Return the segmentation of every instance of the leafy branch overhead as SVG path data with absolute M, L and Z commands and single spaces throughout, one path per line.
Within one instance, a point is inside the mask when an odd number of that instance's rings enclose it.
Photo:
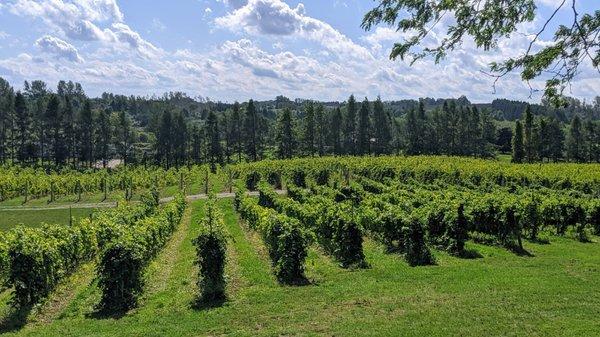
M 393 60 L 399 57 L 403 60 L 409 58 L 412 64 L 421 59 L 432 56 L 437 64 L 467 38 L 472 38 L 477 47 L 487 51 L 496 48 L 501 38 L 508 38 L 519 33 L 519 24 L 534 21 L 537 9 L 534 0 L 377 0 L 378 4 L 363 17 L 362 27 L 367 31 L 380 24 L 385 24 L 410 35 L 400 42 L 395 43 L 389 56 Z M 544 96 L 556 105 L 565 105 L 563 93 L 577 75 L 579 67 L 588 60 L 600 75 L 600 10 L 596 10 L 593 14 L 580 14 L 577 9 L 575 0 L 562 0 L 542 26 L 540 30 L 531 36 L 531 40 L 526 52 L 516 57 L 490 64 L 489 75 L 495 77 L 494 88 L 499 79 L 514 71 L 519 71 L 522 79 L 527 82 L 532 94 L 535 90 L 528 82 L 544 74 L 546 79 Z M 533 47 L 543 32 L 548 30 L 550 24 L 561 9 L 570 9 L 573 20 L 569 25 L 559 25 L 554 34 L 552 42 L 544 45 L 540 50 L 534 51 Z M 447 26 L 445 34 L 439 43 L 431 48 L 423 46 L 425 39 L 444 17 L 454 18 L 454 23 Z

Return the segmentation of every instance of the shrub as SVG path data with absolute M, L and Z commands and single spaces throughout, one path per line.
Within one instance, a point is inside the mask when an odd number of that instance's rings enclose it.
M 308 247 L 312 239 L 310 232 L 303 228 L 297 220 L 276 212 L 271 209 L 260 206 L 253 201 L 252 199 L 240 194 L 238 211 L 244 220 L 246 220 L 251 228 L 256 230 L 261 234 L 270 256 L 276 277 L 281 283 L 288 284 L 300 284 L 305 282 L 304 267 Z
M 256 190 L 256 188 L 261 179 L 261 177 L 260 173 L 256 171 L 253 171 L 247 174 L 245 179 L 246 189 L 252 191 Z
M 282 182 L 281 175 L 279 172 L 275 171 L 271 171 L 268 175 L 267 180 L 268 183 L 272 186 L 277 189 L 281 189 L 282 187 Z
M 120 311 L 129 309 L 137 305 L 137 300 L 144 288 L 144 271 L 151 260 L 165 244 L 181 219 L 185 205 L 185 200 L 182 195 L 178 195 L 175 200 L 166 205 L 156 214 L 138 221 L 130 227 L 122 228 L 115 237 L 113 237 L 100 254 L 100 260 L 97 268 L 98 284 L 102 292 L 101 302 L 99 306 L 100 310 L 115 310 Z
M 363 244 L 362 229 L 354 215 L 352 207 L 346 203 L 339 203 L 329 205 L 323 210 L 322 215 L 318 222 L 316 233 L 318 239 L 324 248 L 340 262 L 341 266 L 345 268 L 354 266 L 363 267 L 367 265 L 364 257 L 362 242 Z
M 591 227 L 593 230 L 595 235 L 600 235 L 600 200 L 596 199 L 592 201 L 591 201 L 588 206 L 587 217 L 587 222 Z
M 10 269 L 10 261 L 8 252 L 9 250 L 9 240 L 8 236 L 0 232 L 0 292 L 4 288 Z
M 226 280 L 224 274 L 226 259 L 227 242 L 223 227 L 223 218 L 213 197 L 207 202 L 206 209 L 206 213 L 202 221 L 200 234 L 192 241 L 196 248 L 197 258 L 196 263 L 199 267 L 199 278 L 198 285 L 201 290 L 200 299 L 203 301 L 209 301 L 221 300 L 225 298 L 225 294 Z
M 303 169 L 295 168 L 297 169 L 293 169 L 291 173 L 291 177 L 293 185 L 294 185 L 301 188 L 305 188 L 307 187 L 306 180 L 306 173 Z
M 444 220 L 449 224 L 445 233 L 446 249 L 451 255 L 460 256 L 464 255 L 465 251 L 464 250 L 465 243 L 468 238 L 467 228 L 468 222 L 464 213 L 464 206 L 462 203 L 457 206 L 456 212 L 446 213 Z
M 520 227 L 527 230 L 529 239 L 532 240 L 536 240 L 540 229 L 540 203 L 539 199 L 536 195 L 532 193 L 528 193 L 520 199 L 519 210 Z
M 97 250 L 96 231 L 94 224 L 87 219 L 85 219 L 77 225 L 70 227 L 55 225 L 46 225 L 37 229 L 21 227 L 16 228 L 8 253 L 10 260 L 10 270 L 8 281 L 14 288 L 14 303 L 21 306 L 32 305 L 47 297 L 56 286 L 60 280 L 71 273 L 83 262 L 95 256 Z
M 329 169 L 325 168 L 318 171 L 315 176 L 315 181 L 317 185 L 321 186 L 325 186 L 329 184 L 330 177 L 330 173 L 331 174 Z
M 424 231 L 420 221 L 417 217 L 411 216 L 408 222 L 408 226 L 404 227 L 405 247 L 405 258 L 410 266 L 425 265 L 430 265 L 435 264 L 434 258 L 425 242 Z

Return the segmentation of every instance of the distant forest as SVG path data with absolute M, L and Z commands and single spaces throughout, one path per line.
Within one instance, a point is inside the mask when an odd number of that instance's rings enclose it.
M 465 97 L 446 99 L 425 98 L 417 100 L 384 101 L 378 97 L 373 100 L 355 98 L 352 94 L 346 102 L 322 102 L 278 96 L 274 100 L 233 103 L 214 102 L 204 98 L 192 98 L 181 92 L 167 93 L 160 97 L 127 96 L 105 93 L 96 98 L 89 98 L 79 83 L 60 81 L 55 90 L 42 81 L 25 82 L 21 91 L 17 91 L 5 80 L 0 77 L 0 162 L 53 168 L 70 167 L 83 169 L 107 163 L 110 159 L 121 159 L 126 164 L 160 165 L 167 167 L 201 163 L 222 164 L 237 161 L 329 155 L 440 154 L 466 156 L 493 157 L 500 153 L 512 153 L 514 162 L 558 161 L 600 162 L 600 96 L 592 102 L 583 102 L 569 97 L 567 107 L 555 108 L 544 102 L 537 104 L 501 99 L 485 104 L 473 104 Z

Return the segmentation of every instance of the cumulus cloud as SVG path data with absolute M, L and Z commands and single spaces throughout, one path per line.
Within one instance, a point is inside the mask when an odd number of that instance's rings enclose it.
M 97 41 L 111 46 L 119 52 L 121 46 L 127 46 L 147 58 L 158 54 L 161 50 L 145 40 L 136 32 L 123 22 L 124 16 L 115 0 L 16 0 L 8 6 L 14 15 L 30 17 L 42 20 L 62 37 L 82 41 Z
M 58 38 L 52 36 L 46 35 L 35 42 L 36 46 L 37 46 L 43 51 L 55 55 L 56 57 L 65 59 L 70 61 L 79 63 L 83 62 L 83 58 L 81 58 L 76 48 L 70 44 Z
M 282 0 L 249 0 L 245 5 L 222 17 L 216 18 L 215 23 L 219 26 L 235 31 L 243 30 L 248 33 L 281 36 L 299 36 L 319 43 L 324 47 L 339 55 L 349 56 L 359 58 L 364 60 L 373 58 L 371 54 L 363 47 L 355 43 L 349 38 L 335 29 L 327 23 L 305 15 L 305 7 L 301 2 L 296 8 L 292 8 Z
M 44 22 L 49 33 L 35 43 L 43 51 L 38 58 L 25 53 L 18 56 L 0 59 L 0 75 L 15 83 L 34 78 L 55 82 L 61 79 L 73 79 L 82 83 L 91 94 L 107 91 L 144 95 L 174 90 L 226 100 L 266 99 L 281 94 L 291 97 L 343 100 L 352 92 L 359 97 L 380 95 L 385 99 L 458 96 L 464 94 L 474 101 L 489 101 L 499 96 L 528 99 L 529 89 L 516 74 L 511 74 L 502 80 L 498 87 L 498 96 L 492 96 L 492 79 L 479 71 L 488 67 L 489 62 L 501 59 L 522 51 L 527 47 L 531 37 L 526 34 L 501 41 L 499 49 L 486 54 L 476 48 L 474 42 L 467 41 L 437 66 L 432 60 L 422 60 L 412 66 L 400 61 L 390 61 L 388 57 L 391 46 L 405 35 L 392 29 L 380 27 L 353 40 L 327 23 L 309 16 L 310 9 L 300 5 L 292 7 L 280 0 L 219 1 L 226 4 L 229 13 L 216 20 L 220 27 L 240 33 L 238 37 L 218 43 L 211 48 L 197 52 L 187 49 L 167 51 L 155 46 L 129 25 L 114 0 L 13 0 L 4 7 L 13 10 L 18 6 L 31 5 L 18 15 Z M 584 73 L 579 77 L 572 94 L 581 97 L 592 97 L 600 91 L 596 73 L 583 68 Z M 433 30 L 425 43 L 437 43 L 444 32 Z M 525 33 L 535 31 L 534 26 L 523 29 Z M 543 80 L 531 84 L 543 88 Z M 202 18 L 204 5 L 197 14 Z M 539 40 L 537 46 L 547 42 Z M 288 49 L 290 45 L 298 48 Z

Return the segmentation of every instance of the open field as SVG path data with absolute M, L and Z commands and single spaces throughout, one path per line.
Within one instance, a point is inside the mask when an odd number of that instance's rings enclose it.
M 43 209 L 39 210 L 0 210 L 0 231 L 6 231 L 18 224 L 22 224 L 29 227 L 37 227 L 44 223 L 53 224 L 68 225 L 70 215 L 74 218 L 73 222 L 77 222 L 82 218 L 87 217 L 96 210 L 92 208 L 85 208 L 81 209 L 77 208 L 73 208 L 70 213 L 69 209 L 51 209 L 47 210 Z
M 183 201 L 175 186 L 169 189 L 174 198 L 121 202 L 120 207 L 95 211 L 93 216 L 68 227 L 63 217 L 70 210 L 4 211 L 3 230 L 20 221 L 33 227 L 41 221 L 57 224 L 46 232 L 37 229 L 0 232 L 0 261 L 18 282 L 4 275 L 7 287 L 0 294 L 0 332 L 9 336 L 192 336 L 215 335 L 264 336 L 280 335 L 527 336 L 591 336 L 600 334 L 597 320 L 600 303 L 600 238 L 598 232 L 600 179 L 597 165 L 515 165 L 504 162 L 451 158 L 417 157 L 310 159 L 251 163 L 233 167 L 236 195 L 221 194 L 216 204 L 223 215 L 223 227 L 227 243 L 225 274 L 227 282 L 225 300 L 198 302 L 200 290 L 196 250 L 193 239 L 207 229 L 207 199 Z M 216 173 L 210 188 L 213 192 L 228 190 L 227 175 Z M 91 209 L 73 211 L 74 217 L 85 217 Z M 32 295 L 13 286 L 36 289 Z M 127 280 L 127 286 L 120 288 L 118 279 Z

